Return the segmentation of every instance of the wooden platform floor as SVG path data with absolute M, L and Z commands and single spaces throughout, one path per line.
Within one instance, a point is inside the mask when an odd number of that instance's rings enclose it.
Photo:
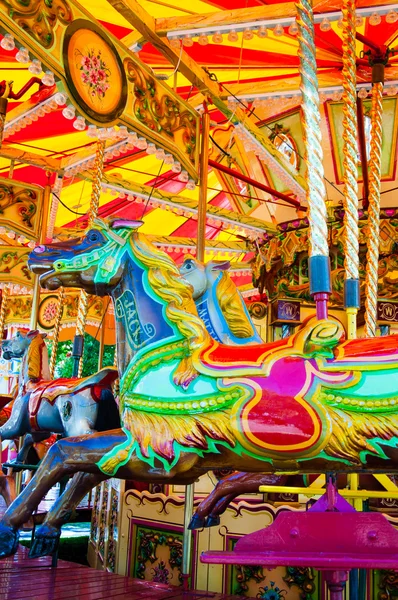
M 14 557 L 0 560 L 0 600 L 244 600 L 244 596 L 229 596 L 206 592 L 183 592 L 177 588 L 142 581 L 100 571 L 74 563 L 59 560 L 56 568 L 51 568 L 51 559 L 47 557 L 36 559 L 28 559 L 28 551 L 21 547 Z

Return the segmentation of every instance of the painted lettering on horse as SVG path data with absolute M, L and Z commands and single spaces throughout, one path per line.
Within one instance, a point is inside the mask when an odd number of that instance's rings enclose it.
M 123 322 L 128 340 L 133 347 L 137 349 L 141 347 L 155 336 L 156 332 L 156 329 L 152 323 L 142 324 L 139 318 L 135 300 L 133 293 L 129 290 L 126 290 L 120 297 L 116 299 L 115 306 L 115 313 L 116 319 Z

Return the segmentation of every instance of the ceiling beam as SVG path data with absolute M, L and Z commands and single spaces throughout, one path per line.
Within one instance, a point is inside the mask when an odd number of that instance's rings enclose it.
M 159 18 L 155 20 L 155 32 L 161 36 L 166 36 L 168 32 L 182 31 L 193 29 L 199 29 L 214 28 L 218 25 L 239 25 L 248 22 L 253 22 L 267 20 L 289 18 L 297 16 L 294 2 L 281 2 L 277 4 L 249 7 L 246 8 L 220 11 L 203 14 Z M 341 2 L 336 2 L 331 5 L 330 0 L 314 0 L 313 5 L 314 13 L 322 13 L 333 12 L 341 8 Z M 388 0 L 384 1 L 376 0 L 357 0 L 356 5 L 357 8 L 364 8 L 378 6 L 387 6 L 396 3 L 396 0 Z
M 270 168 L 278 171 L 278 175 L 290 189 L 301 201 L 305 200 L 306 183 L 303 177 L 293 170 L 282 155 L 268 138 L 245 113 L 239 106 L 234 112 L 225 104 L 222 98 L 223 93 L 218 82 L 212 80 L 205 70 L 201 67 L 183 50 L 172 48 L 167 38 L 162 38 L 155 32 L 155 21 L 136 0 L 107 0 L 113 7 L 158 50 L 190 81 L 205 97 L 209 97 L 215 106 L 229 119 L 234 123 L 243 125 L 247 132 L 251 134 L 257 143 L 265 153 L 264 159 Z
M 159 202 L 159 207 L 166 206 L 179 208 L 190 213 L 195 217 L 198 211 L 198 201 L 194 199 L 184 197 L 177 194 L 173 194 L 164 190 L 131 182 L 117 176 L 104 173 L 102 184 L 107 185 L 111 188 L 119 190 L 127 194 L 138 196 L 144 200 L 148 198 Z M 215 206 L 208 203 L 207 208 L 207 217 L 216 221 L 225 223 L 232 228 L 235 226 L 251 232 L 259 234 L 264 233 L 275 234 L 277 230 L 275 226 L 259 219 Z M 85 180 L 93 181 L 93 174 L 88 171 L 81 175 Z
M 61 170 L 61 159 L 56 159 L 39 155 L 9 146 L 5 141 L 0 149 L 0 157 L 8 159 L 23 164 L 28 164 L 34 166 L 53 172 L 57 172 Z

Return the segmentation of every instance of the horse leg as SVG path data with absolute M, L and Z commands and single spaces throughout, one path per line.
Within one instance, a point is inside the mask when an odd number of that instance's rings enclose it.
M 6 503 L 7 507 L 11 504 L 16 497 L 15 481 L 13 476 L 1 474 L 0 479 L 0 494 L 4 499 Z
M 89 491 L 97 485 L 109 477 L 104 474 L 84 473 L 80 472 L 75 474 L 72 480 L 67 488 L 54 504 L 48 512 L 44 521 L 35 531 L 34 539 L 29 553 L 29 557 L 34 558 L 51 554 L 56 550 L 61 533 L 61 526 L 69 520 L 73 510 Z
M 213 491 L 200 503 L 193 516 L 189 528 L 194 529 L 209 526 L 218 525 L 220 521 L 219 516 L 224 512 L 231 501 L 242 494 L 254 493 L 258 492 L 260 485 L 276 485 L 282 483 L 283 477 L 271 474 L 243 472 L 236 472 L 231 475 L 219 481 Z
M 26 434 L 21 448 L 18 453 L 16 461 L 20 463 L 24 463 L 26 461 L 29 451 L 33 444 L 44 440 L 48 438 L 51 434 L 48 432 L 35 432 Z
M 29 393 L 23 396 L 17 397 L 13 404 L 10 417 L 4 425 L 0 429 L 0 435 L 1 439 L 13 439 L 25 434 L 30 428 L 28 412 Z
M 6 556 L 16 552 L 19 538 L 18 530 L 30 517 L 48 491 L 66 475 L 71 475 L 80 471 L 87 473 L 101 474 L 100 470 L 96 465 L 106 453 L 110 451 L 119 444 L 126 442 L 126 434 L 120 429 L 114 431 L 63 439 L 53 445 L 42 461 L 34 477 L 7 510 L 0 522 L 0 557 Z M 132 474 L 141 472 L 145 466 L 145 474 L 149 470 L 149 465 L 143 465 L 139 459 L 135 456 L 128 462 L 132 469 Z

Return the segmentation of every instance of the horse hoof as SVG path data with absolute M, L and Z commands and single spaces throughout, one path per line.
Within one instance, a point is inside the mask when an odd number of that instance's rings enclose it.
M 41 527 L 36 530 L 32 544 L 29 553 L 29 558 L 36 558 L 40 557 L 54 554 L 58 548 L 61 532 L 52 531 L 51 534 L 48 528 L 43 528 Z
M 17 551 L 19 540 L 19 532 L 10 527 L 0 524 L 0 558 L 3 558 L 12 555 Z
M 188 526 L 188 529 L 193 530 L 198 529 L 202 529 L 205 525 L 205 519 L 196 514 L 194 514 Z
M 209 515 L 206 521 L 205 527 L 207 528 L 220 525 L 220 516 L 218 515 Z

